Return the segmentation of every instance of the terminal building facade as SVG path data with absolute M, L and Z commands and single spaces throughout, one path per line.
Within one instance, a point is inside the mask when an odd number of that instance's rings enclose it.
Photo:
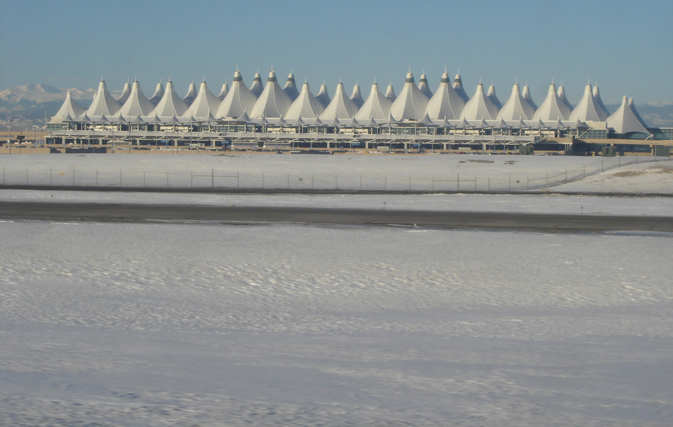
M 113 98 L 102 80 L 90 106 L 84 109 L 68 95 L 61 108 L 48 123 L 47 144 L 61 144 L 145 147 L 222 147 L 259 148 L 263 147 L 358 148 L 408 148 L 428 147 L 440 150 L 469 148 L 499 150 L 514 149 L 523 145 L 569 145 L 578 140 L 589 143 L 646 146 L 657 140 L 673 140 L 673 128 L 652 129 L 647 127 L 635 108 L 632 99 L 623 98 L 621 106 L 612 114 L 604 107 L 598 87 L 587 83 L 582 99 L 574 106 L 566 99 L 564 87 L 551 84 L 544 100 L 539 106 L 533 101 L 527 84 L 522 89 L 515 83 L 506 102 L 500 103 L 492 84 L 486 91 L 480 82 L 471 98 L 465 91 L 459 74 L 451 82 L 447 72 L 443 73 L 438 87 L 433 93 L 424 73 L 417 85 L 412 73 L 408 72 L 398 96 L 390 84 L 384 93 L 374 82 L 367 98 L 363 97 L 357 84 L 349 96 L 340 82 L 331 96 L 324 84 L 315 96 L 307 82 L 298 88 L 291 72 L 282 88 L 272 70 L 265 85 L 257 72 L 250 87 L 246 85 L 240 72 L 236 70 L 231 86 L 224 84 L 216 96 L 203 81 L 198 90 L 192 82 L 185 97 L 181 99 L 170 80 L 164 87 L 160 82 L 151 97 L 146 97 L 137 81 L 125 85 L 121 97 Z

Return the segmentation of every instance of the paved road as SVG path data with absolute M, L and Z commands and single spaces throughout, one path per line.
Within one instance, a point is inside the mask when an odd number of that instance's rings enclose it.
M 547 214 L 417 211 L 275 207 L 223 207 L 176 205 L 149 205 L 70 203 L 0 202 L 0 219 L 63 221 L 125 222 L 143 223 L 162 221 L 212 221 L 224 223 L 258 223 L 262 222 L 394 226 L 411 226 L 435 228 L 547 231 L 564 232 L 597 232 L 613 230 L 673 232 L 673 217 L 567 215 Z

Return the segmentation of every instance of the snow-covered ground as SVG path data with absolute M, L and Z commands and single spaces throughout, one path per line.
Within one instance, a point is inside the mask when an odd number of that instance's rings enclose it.
M 0 281 L 0 425 L 202 426 L 239 425 L 342 425 L 657 426 L 673 424 L 673 317 L 673 290 L 670 279 L 671 241 L 669 237 L 552 234 L 283 225 L 251 226 L 3 222 L 2 227 Z
M 22 185 L 38 185 L 123 187 L 228 187 L 303 190 L 314 189 L 424 191 L 507 191 L 554 190 L 557 185 L 590 176 L 622 165 L 621 170 L 628 170 L 630 164 L 638 170 L 644 162 L 653 167 L 671 168 L 673 163 L 667 158 L 639 157 L 618 157 L 610 158 L 559 156 L 467 155 L 330 155 L 252 154 L 227 153 L 223 154 L 125 154 L 107 155 L 103 154 L 69 155 L 44 154 L 0 156 L 0 165 L 3 184 Z M 650 184 L 651 192 L 673 194 L 673 174 L 659 173 Z M 600 192 L 605 191 L 598 185 L 593 188 Z M 616 192 L 626 191 L 615 185 Z
M 257 225 L 69 223 L 4 220 L 0 230 L 0 426 L 237 426 L 241 425 L 472 426 L 667 426 L 673 424 L 673 288 L 671 284 L 672 238 L 667 234 L 567 234 L 272 224 Z M 267 206 L 295 206 L 636 215 L 672 215 L 671 199 L 535 195 L 228 195 L 33 191 L 1 190 L 0 200 Z M 671 173 L 613 174 L 671 165 L 660 162 L 607 171 L 571 185 L 617 188 L 644 177 L 657 177 L 639 187 L 645 194 L 669 184 Z M 434 160 L 406 160 L 391 156 L 353 156 L 353 174 L 364 168 L 368 157 L 375 171 L 434 173 Z M 267 156 L 268 161 L 295 162 L 295 171 L 308 174 L 314 158 L 323 169 L 348 164 L 348 156 Z M 527 163 L 520 173 L 583 166 L 575 157 L 501 157 Z M 170 156 L 184 161 L 183 173 L 199 162 L 210 168 L 212 156 Z M 502 158 L 498 156 L 457 156 L 452 166 L 481 168 L 485 163 L 458 163 L 464 158 Z M 94 162 L 123 162 L 121 156 L 95 156 Z M 234 160 L 249 164 L 247 172 L 256 174 L 253 155 Z M 288 163 L 275 166 L 255 160 L 280 175 Z M 11 167 L 27 167 L 23 156 L 3 156 L 20 159 Z M 35 157 L 37 163 L 51 161 L 49 156 Z M 427 156 L 452 162 L 452 156 Z

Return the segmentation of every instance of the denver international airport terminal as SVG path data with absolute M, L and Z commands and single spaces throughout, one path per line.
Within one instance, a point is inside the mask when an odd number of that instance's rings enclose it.
M 501 103 L 492 84 L 486 90 L 480 81 L 471 98 L 464 89 L 459 73 L 452 81 L 446 71 L 442 73 L 439 85 L 433 92 L 424 72 L 417 84 L 411 70 L 407 74 L 403 85 L 397 96 L 391 83 L 384 92 L 375 81 L 364 98 L 358 84 L 349 95 L 341 82 L 331 92 L 324 83 L 315 96 L 308 82 L 298 87 L 291 72 L 282 88 L 273 69 L 269 74 L 265 85 L 257 72 L 249 88 L 237 69 L 230 87 L 225 82 L 216 96 L 204 80 L 197 89 L 193 82 L 184 97 L 179 96 L 173 82 L 158 83 L 150 98 L 144 94 L 138 81 L 125 85 L 119 99 L 112 96 L 102 80 L 89 108 L 84 108 L 69 96 L 48 124 L 47 144 L 56 147 L 79 146 L 96 147 L 104 151 L 110 148 L 180 150 L 198 149 L 272 150 L 339 149 L 487 152 L 513 152 L 531 154 L 536 151 L 614 155 L 632 153 L 668 155 L 673 144 L 673 128 L 648 128 L 634 106 L 633 99 L 624 96 L 618 109 L 611 114 L 604 105 L 597 85 L 587 84 L 581 99 L 574 106 L 566 97 L 564 87 L 551 83 L 543 101 L 539 105 L 533 100 L 528 85 L 514 84 L 506 101 Z

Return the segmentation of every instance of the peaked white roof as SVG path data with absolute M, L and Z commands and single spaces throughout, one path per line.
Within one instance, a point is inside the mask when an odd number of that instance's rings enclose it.
M 229 90 L 229 87 L 227 83 L 225 82 L 222 86 L 221 90 L 218 96 L 221 100 L 223 100 L 227 94 Z
M 491 84 L 488 89 L 486 96 L 490 99 L 497 108 L 499 109 L 503 108 L 501 103 L 497 97 L 495 89 L 493 85 L 494 84 Z
M 164 92 L 165 94 L 164 88 L 161 82 L 159 82 L 156 87 L 155 91 L 151 98 L 148 100 L 151 102 L 155 105 L 159 103 L 159 101 L 163 98 Z
M 461 114 L 460 118 L 470 121 L 485 120 L 494 120 L 498 114 L 498 109 L 491 100 L 491 99 L 487 97 L 484 91 L 483 85 L 479 83 L 475 92 L 475 94 L 465 105 Z
M 215 117 L 222 118 L 239 118 L 245 113 L 248 121 L 250 121 L 248 112 L 251 112 L 258 98 L 244 84 L 240 71 L 237 70 L 234 74 L 232 85 L 230 89 L 220 104 L 215 114 Z
M 299 95 L 295 81 L 294 76 L 292 72 L 289 73 L 285 86 L 283 87 L 283 91 L 287 94 L 292 101 L 294 101 Z
M 331 100 L 330 96 L 329 95 L 325 84 L 323 83 L 320 88 L 318 95 L 316 95 L 316 99 L 325 107 L 326 107 L 330 104 Z
M 249 87 L 250 92 L 254 94 L 256 98 L 257 97 L 263 92 L 264 88 L 259 72 L 257 72 L 254 76 L 253 82 L 250 88 Z
M 208 90 L 207 84 L 204 80 L 200 85 L 198 94 L 190 106 L 181 117 L 192 117 L 198 121 L 209 120 L 213 111 L 217 111 L 221 101 L 218 97 Z
M 357 113 L 358 108 L 347 96 L 344 90 L 342 82 L 337 85 L 335 94 L 330 103 L 319 117 L 322 122 L 328 123 L 332 123 L 336 120 L 346 119 L 350 120 Z
M 537 104 L 534 102 L 530 94 L 530 91 L 528 86 L 527 83 L 526 83 L 522 91 L 522 96 L 529 104 L 534 110 L 537 110 L 538 108 Z
M 430 89 L 427 78 L 425 73 L 422 73 L 421 78 L 420 78 L 418 87 L 421 92 L 429 99 L 432 98 L 433 94 L 431 90 Z
M 414 78 L 412 72 L 407 72 L 404 86 L 399 95 L 392 104 L 390 112 L 397 120 L 401 121 L 406 119 L 417 120 L 421 119 L 424 115 L 427 107 L 428 99 L 415 84 Z
M 463 87 L 461 78 L 460 74 L 456 74 L 455 78 L 454 79 L 453 87 L 457 94 L 467 103 L 470 99 Z
M 187 105 L 191 105 L 194 100 L 196 99 L 197 95 L 197 93 L 196 88 L 194 83 L 190 83 L 187 93 L 182 99 Z
M 443 72 L 440 84 L 436 92 L 428 102 L 426 111 L 430 119 L 435 120 L 455 120 L 459 118 L 466 103 L 451 86 L 448 72 Z
M 647 128 L 647 125 L 643 118 L 640 115 L 635 107 L 633 100 L 633 98 L 629 98 L 628 103 L 629 106 L 636 116 L 643 126 Z
M 571 121 L 579 120 L 584 122 L 589 121 L 596 121 L 601 122 L 606 120 L 608 116 L 600 107 L 597 103 L 593 95 L 591 84 L 587 84 L 585 88 L 584 95 L 580 101 L 570 114 L 569 119 Z
M 520 92 L 519 85 L 515 83 L 512 90 L 510 97 L 503 107 L 500 110 L 496 118 L 497 119 L 508 121 L 527 120 L 531 120 L 535 112 L 533 108 L 523 97 Z
M 293 123 L 301 119 L 307 118 L 314 119 L 320 115 L 324 111 L 325 107 L 312 94 L 308 83 L 304 83 L 301 92 L 297 98 L 288 109 L 286 114 L 284 117 L 286 121 Z
M 560 99 L 558 96 L 555 85 L 552 83 L 549 88 L 547 97 L 536 111 L 533 117 L 533 120 L 538 121 L 538 120 L 547 121 L 556 121 L 557 119 L 568 120 L 571 111 Z
M 383 95 L 380 91 L 377 84 L 373 83 L 370 94 L 367 99 L 360 108 L 354 117 L 357 121 L 363 124 L 370 123 L 370 119 L 380 121 L 386 120 L 389 114 L 392 105 L 392 101 Z
M 361 108 L 364 103 L 364 100 L 361 95 L 359 84 L 356 84 L 353 89 L 353 91 L 350 97 L 350 98 L 353 102 L 358 108 Z
M 596 84 L 593 89 L 593 95 L 599 108 L 604 112 L 607 117 L 611 114 L 609 112 L 603 103 L 600 96 L 600 92 L 598 88 L 597 84 Z
M 633 132 L 638 132 L 647 134 L 651 134 L 640 121 L 629 105 L 626 96 L 624 96 L 621 105 L 617 111 L 608 117 L 606 121 L 607 127 L 612 128 L 619 134 L 625 134 Z
M 565 90 L 563 85 L 559 85 L 557 93 L 562 102 L 567 105 L 569 109 L 573 110 L 573 107 L 568 100 L 565 94 Z
M 127 100 L 117 112 L 117 116 L 122 116 L 127 118 L 131 117 L 148 115 L 155 107 L 146 97 L 142 92 L 138 81 L 134 81 L 131 91 Z
M 82 107 L 73 100 L 69 91 L 68 91 L 66 95 L 66 99 L 56 114 L 52 117 L 51 121 L 61 121 L 67 119 L 75 118 L 85 113 L 86 109 Z
M 124 84 L 123 90 L 121 96 L 117 99 L 117 103 L 118 102 L 122 105 L 124 104 L 130 95 L 131 91 L 131 87 L 129 83 L 128 82 Z
M 267 118 L 278 118 L 285 115 L 292 102 L 289 96 L 282 90 L 278 84 L 276 76 L 274 71 L 270 71 L 267 83 L 262 93 L 256 102 L 250 114 L 251 119 L 257 119 L 263 116 Z
M 121 104 L 116 101 L 109 92 L 104 81 L 100 81 L 98 89 L 92 103 L 87 111 L 89 117 L 99 117 L 103 115 L 112 116 L 121 108 Z
M 155 115 L 162 119 L 174 116 L 181 116 L 188 109 L 188 105 L 178 96 L 174 89 L 173 83 L 170 80 L 166 85 L 165 91 L 163 96 L 154 109 L 149 115 Z
M 396 100 L 396 96 L 391 82 L 386 89 L 385 97 L 389 99 L 391 102 Z

